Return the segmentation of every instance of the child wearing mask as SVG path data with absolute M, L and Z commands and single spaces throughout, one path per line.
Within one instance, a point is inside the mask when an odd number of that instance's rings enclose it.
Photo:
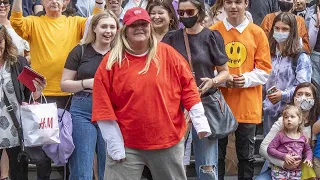
M 315 86 L 309 82 L 305 82 L 300 84 L 296 87 L 291 99 L 290 104 L 293 104 L 298 107 L 302 110 L 303 126 L 303 132 L 305 136 L 309 139 L 313 138 L 312 137 L 311 127 L 315 127 L 314 122 L 319 119 L 319 103 L 315 98 L 319 96 Z M 281 116 L 273 125 L 269 132 L 265 137 L 262 143 L 261 143 L 259 152 L 269 163 L 269 167 L 276 166 L 286 169 L 292 169 L 290 170 L 296 169 L 301 166 L 302 176 L 298 179 L 305 180 L 310 180 L 315 178 L 316 176 L 313 168 L 309 167 L 304 163 L 301 164 L 302 160 L 297 158 L 292 163 L 288 163 L 281 159 L 278 159 L 268 154 L 267 150 L 270 143 L 274 138 L 277 134 L 283 130 L 283 120 Z M 260 175 L 256 177 L 256 180 L 272 180 L 271 173 L 271 169 L 269 168 L 264 170 Z
M 308 167 L 312 167 L 312 150 L 308 142 L 308 138 L 303 134 L 303 125 L 304 125 L 301 108 L 293 105 L 288 105 L 283 112 L 283 130 L 278 133 L 274 138 L 269 145 L 267 150 L 268 154 L 278 159 L 284 160 L 287 164 L 293 163 L 297 159 L 301 159 L 301 161 L 303 157 L 307 157 L 303 161 Z M 301 170 L 301 166 L 299 166 L 295 169 L 290 170 L 279 167 L 274 165 L 272 168 L 272 179 L 288 179 L 286 178 L 295 179 L 300 179 L 302 174 Z
M 280 11 L 266 15 L 261 24 L 261 28 L 264 30 L 268 37 L 272 29 L 272 24 L 276 16 L 282 12 L 287 12 L 291 13 L 293 9 L 293 6 L 294 0 L 279 0 L 278 3 L 280 10 Z M 295 16 L 297 22 L 298 30 L 298 36 L 303 39 L 302 40 L 303 49 L 309 54 L 311 53 L 310 47 L 309 44 L 309 39 L 308 32 L 306 27 L 304 18 L 300 16 Z
M 263 124 L 264 134 L 267 134 L 274 123 L 280 115 L 285 105 L 290 102 L 293 92 L 297 85 L 303 82 L 310 82 L 311 80 L 312 68 L 310 59 L 308 55 L 304 53 L 300 54 L 297 61 L 297 67 L 294 72 L 292 68 L 292 62 L 294 58 L 301 50 L 297 30 L 297 23 L 293 14 L 287 12 L 283 12 L 276 16 L 273 23 L 271 31 L 269 35 L 269 40 L 272 59 L 272 70 L 268 79 L 264 87 L 264 92 L 266 92 L 266 96 L 263 102 L 264 119 Z

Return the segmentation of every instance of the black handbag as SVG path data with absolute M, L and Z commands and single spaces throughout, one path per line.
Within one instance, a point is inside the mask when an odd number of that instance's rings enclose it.
M 209 95 L 207 95 L 201 98 L 203 106 L 204 106 L 205 114 L 208 120 L 209 125 L 212 133 L 208 138 L 208 139 L 213 140 L 223 138 L 227 136 L 236 130 L 238 126 L 238 123 L 235 118 L 230 108 L 226 102 L 220 90 L 217 88 L 215 92 Z M 192 61 L 190 48 L 187 34 L 184 28 L 183 31 L 185 46 L 189 63 L 191 69 L 194 75 L 194 70 L 192 65 Z
M 21 149 L 21 151 L 18 156 L 18 161 L 25 161 L 29 163 L 30 164 L 38 164 L 44 162 L 49 159 L 46 155 L 44 151 L 42 150 L 42 146 L 34 147 L 25 147 L 23 143 L 23 133 L 22 128 L 19 123 L 15 114 L 14 113 L 13 108 L 9 101 L 5 92 L 3 92 L 4 96 L 4 102 L 7 108 L 7 110 L 10 115 L 14 125 L 17 131 L 19 141 Z

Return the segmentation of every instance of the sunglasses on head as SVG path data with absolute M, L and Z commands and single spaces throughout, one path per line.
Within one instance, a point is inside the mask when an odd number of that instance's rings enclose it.
M 4 4 L 3 5 L 5 6 L 9 6 L 9 1 L 0 1 L 0 5 Z
M 189 16 L 194 16 L 196 11 L 196 9 L 188 9 L 184 10 L 178 9 L 177 12 L 179 16 L 184 16 L 186 14 Z

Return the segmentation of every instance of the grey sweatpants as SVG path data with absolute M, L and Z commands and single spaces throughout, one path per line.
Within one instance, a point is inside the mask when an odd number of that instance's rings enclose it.
M 118 163 L 112 160 L 108 154 L 107 159 L 105 173 L 105 180 L 140 180 L 142 175 L 143 170 L 145 165 L 150 169 L 153 179 L 154 180 L 187 180 L 186 175 L 184 169 L 183 163 L 184 147 L 184 139 L 177 144 L 171 147 L 166 149 L 152 150 L 141 150 L 129 148 L 125 148 L 126 154 L 126 159 L 124 162 Z

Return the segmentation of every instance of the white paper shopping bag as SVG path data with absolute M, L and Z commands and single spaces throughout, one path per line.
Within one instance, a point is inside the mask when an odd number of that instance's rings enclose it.
M 60 143 L 59 135 L 59 131 L 58 116 L 56 103 L 48 103 L 44 104 L 29 104 L 21 106 L 21 120 L 23 132 L 24 140 L 24 145 L 27 147 L 36 146 L 40 146 L 50 144 Z

